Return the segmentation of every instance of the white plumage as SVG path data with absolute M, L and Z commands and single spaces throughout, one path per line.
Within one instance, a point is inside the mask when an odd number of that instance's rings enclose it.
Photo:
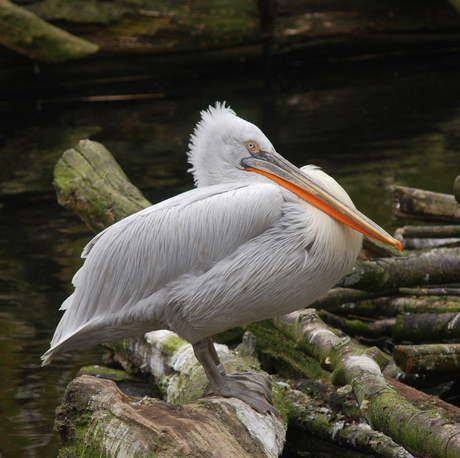
M 84 264 L 73 279 L 75 291 L 61 306 L 65 312 L 52 340 L 50 349 L 43 357 L 45 365 L 64 351 L 135 336 L 156 329 L 170 329 L 194 345 L 196 355 L 204 367 L 214 393 L 239 397 L 260 411 L 275 410 L 263 398 L 271 398 L 265 383 L 252 373 L 243 380 L 223 372 L 210 340 L 212 335 L 237 326 L 284 314 L 309 305 L 326 292 L 350 270 L 360 250 L 363 235 L 314 206 L 273 180 L 272 175 L 290 181 L 290 173 L 295 175 L 294 186 L 305 188 L 334 207 L 337 203 L 328 201 L 329 196 L 344 204 L 348 213 L 363 227 L 362 231 L 394 245 L 394 239 L 356 211 L 346 192 L 330 177 L 316 167 L 306 166 L 301 172 L 278 155 L 265 135 L 254 125 L 237 117 L 233 111 L 220 103 L 204 112 L 191 138 L 189 157 L 197 188 L 147 208 L 106 229 L 92 240 L 83 252 Z M 319 186 L 319 194 L 298 180 Z M 254 393 L 254 384 L 262 385 L 263 394 Z

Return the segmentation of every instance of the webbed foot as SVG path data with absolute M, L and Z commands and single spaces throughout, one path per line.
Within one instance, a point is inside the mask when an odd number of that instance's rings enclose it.
M 257 411 L 261 413 L 270 412 L 278 416 L 280 415 L 278 410 L 270 404 L 273 400 L 273 396 L 270 390 L 272 385 L 263 375 L 249 372 L 243 372 L 239 373 L 231 373 L 223 375 L 223 383 L 216 387 L 212 387 L 209 382 L 204 389 L 204 395 L 216 394 L 225 397 L 236 397 L 249 405 Z
M 209 381 L 204 390 L 204 395 L 216 394 L 225 397 L 234 397 L 239 399 L 246 403 L 260 413 L 270 412 L 278 416 L 280 415 L 277 409 L 270 404 L 273 400 L 271 392 L 271 384 L 263 375 L 255 373 L 249 372 L 232 373 L 226 374 L 213 345 L 211 338 L 206 338 L 197 342 L 193 346 L 196 357 L 203 367 L 207 376 Z

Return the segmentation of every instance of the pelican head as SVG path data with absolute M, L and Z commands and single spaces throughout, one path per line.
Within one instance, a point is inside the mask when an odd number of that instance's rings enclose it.
M 335 186 L 327 186 L 324 181 L 319 181 L 316 174 L 307 167 L 301 170 L 279 155 L 269 140 L 257 126 L 238 117 L 235 112 L 223 103 L 217 103 L 214 107 L 210 106 L 207 111 L 202 111 L 202 117 L 191 137 L 188 156 L 194 178 L 197 186 L 208 186 L 224 182 L 253 181 L 268 181 L 276 183 L 335 219 L 361 233 L 402 250 L 401 243 L 360 212 L 347 200 L 340 197 L 337 191 L 342 188 L 334 181 Z

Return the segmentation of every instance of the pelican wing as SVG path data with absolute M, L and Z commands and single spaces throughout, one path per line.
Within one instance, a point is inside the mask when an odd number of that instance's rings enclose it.
M 129 313 L 138 302 L 167 286 L 171 282 L 186 274 L 200 275 L 208 270 L 216 263 L 232 253 L 242 244 L 263 232 L 281 217 L 283 200 L 279 187 L 269 184 L 256 184 L 232 183 L 195 189 L 147 208 L 104 230 L 89 243 L 81 255 L 86 258 L 84 264 L 74 277 L 75 292 L 61 305 L 65 312 L 52 340 L 50 352 L 88 323 L 102 322 L 109 315 L 120 321 L 135 319 Z M 92 341 L 87 345 L 99 343 Z

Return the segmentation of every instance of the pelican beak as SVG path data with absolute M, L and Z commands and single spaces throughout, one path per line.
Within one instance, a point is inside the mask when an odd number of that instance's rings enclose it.
M 240 164 L 245 171 L 258 173 L 269 178 L 337 220 L 361 233 L 402 250 L 402 243 L 395 239 L 375 223 L 360 212 L 332 195 L 327 189 L 306 173 L 300 170 L 277 153 L 259 150 L 251 153 L 250 157 L 243 159 Z

